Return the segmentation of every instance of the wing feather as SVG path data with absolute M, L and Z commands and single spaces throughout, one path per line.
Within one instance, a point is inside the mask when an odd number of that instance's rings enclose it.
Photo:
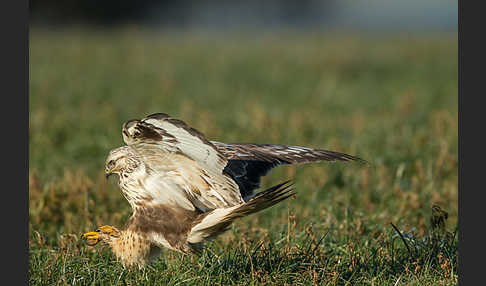
M 189 126 L 184 122 L 180 120 L 172 118 L 168 115 L 163 113 L 157 113 L 148 116 L 140 120 L 131 120 L 125 123 L 123 127 L 123 137 L 126 144 L 130 146 L 136 143 L 154 144 L 163 149 L 173 152 L 179 152 L 184 154 L 194 160 L 201 163 L 214 170 L 221 173 L 227 163 L 226 157 L 209 141 L 205 137 L 201 132 Z
M 196 208 L 203 212 L 220 207 L 226 207 L 239 204 L 243 202 L 238 186 L 231 178 L 222 174 L 215 174 L 207 170 L 205 166 L 181 153 L 174 153 L 165 151 L 155 146 L 148 144 L 141 144 L 139 143 L 131 146 L 143 160 L 146 166 L 148 175 L 152 184 L 149 189 L 164 187 L 162 190 L 170 195 L 172 193 L 183 192 L 185 196 L 192 204 Z
M 168 114 L 158 113 L 139 120 L 130 120 L 123 125 L 122 133 L 126 144 L 133 148 L 142 159 L 147 167 L 154 173 L 160 173 L 159 179 L 170 181 L 178 186 L 177 188 L 183 190 L 188 198 L 195 207 L 204 212 L 219 207 L 226 207 L 236 205 L 244 202 L 237 184 L 232 178 L 224 174 L 223 170 L 228 162 L 222 153 L 204 137 L 202 133 L 190 127 L 181 120 L 171 118 Z
M 180 120 L 175 119 L 164 113 L 156 113 L 139 120 L 130 120 L 123 125 L 123 137 L 126 144 L 132 147 L 143 156 L 145 153 L 145 159 L 150 167 L 157 170 L 164 164 L 161 153 L 184 155 L 193 161 L 188 163 L 198 167 L 186 172 L 193 172 L 201 177 L 209 187 L 198 189 L 191 189 L 188 177 L 185 182 L 188 195 L 194 198 L 194 204 L 204 198 L 214 204 L 220 200 L 232 206 L 247 200 L 253 195 L 253 190 L 259 188 L 262 176 L 266 175 L 272 168 L 282 164 L 292 164 L 325 161 L 351 161 L 366 162 L 360 158 L 340 152 L 296 146 L 269 144 L 237 143 L 229 144 L 207 140 L 203 134 Z M 205 201 L 202 206 L 211 207 Z M 202 191 L 199 196 L 197 190 Z M 184 170 L 183 166 L 179 171 Z
M 290 164 L 314 162 L 325 161 L 357 161 L 362 163 L 366 163 L 366 161 L 358 157 L 357 157 L 343 153 L 332 151 L 298 146 L 294 146 L 271 144 L 236 143 L 227 144 L 215 141 L 210 142 L 229 160 L 239 160 L 256 161 L 277 162 L 280 164 Z
M 282 164 L 293 164 L 326 161 L 334 162 L 337 161 L 355 161 L 363 163 L 367 163 L 365 160 L 348 154 L 333 151 L 297 146 L 293 146 L 270 144 L 236 143 L 228 144 L 215 141 L 210 142 L 229 160 L 223 172 L 230 175 L 237 183 L 245 201 L 253 195 L 253 191 L 260 187 L 261 177 L 266 175 L 272 168 Z

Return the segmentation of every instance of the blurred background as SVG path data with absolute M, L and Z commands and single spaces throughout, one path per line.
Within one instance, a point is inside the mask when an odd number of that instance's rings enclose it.
M 68 245 L 66 234 L 76 236 L 104 224 L 122 226 L 130 214 L 130 208 L 113 181 L 106 181 L 103 176 L 104 161 L 108 151 L 122 145 L 121 127 L 124 121 L 163 111 L 201 131 L 211 140 L 299 145 L 339 151 L 359 156 L 371 162 L 370 168 L 349 164 L 319 164 L 274 169 L 263 181 L 263 187 L 294 178 L 299 194 L 290 204 L 275 206 L 264 215 L 249 217 L 236 226 L 244 232 L 253 224 L 278 236 L 278 221 L 287 224 L 289 214 L 296 213 L 296 233 L 302 232 L 310 222 L 319 233 L 331 229 L 329 237 L 346 250 L 350 240 L 363 246 L 364 258 L 369 245 L 379 245 L 388 238 L 379 233 L 391 231 L 390 220 L 404 230 L 424 235 L 428 231 L 431 204 L 438 204 L 449 213 L 446 228 L 453 232 L 457 222 L 457 99 L 458 83 L 457 0 L 397 0 L 205 1 L 156 1 L 30 0 L 29 101 L 30 114 L 29 143 L 29 214 L 31 279 L 42 279 L 47 264 L 61 265 L 54 254 L 43 251 L 47 247 L 54 249 Z M 214 251 L 222 250 L 232 239 L 230 233 Z M 74 243 L 72 253 L 85 249 Z M 437 268 L 438 280 L 444 277 L 442 268 Z M 49 277 L 56 280 L 55 270 Z
M 313 108 L 312 100 L 323 101 L 326 112 L 334 113 L 338 104 L 361 104 L 354 109 L 358 111 L 366 105 L 376 108 L 403 96 L 413 97 L 420 92 L 413 87 L 421 81 L 427 81 L 429 89 L 436 80 L 439 88 L 456 84 L 454 77 L 457 69 L 457 0 L 402 1 L 394 0 L 342 1 L 333 0 L 201 1 L 184 0 L 178 1 L 112 1 L 74 0 L 66 1 L 44 0 L 30 0 L 30 72 L 31 110 L 37 116 L 49 102 L 57 108 L 67 101 L 78 109 L 91 101 L 99 103 L 89 108 L 111 108 L 119 116 L 140 116 L 152 111 L 175 110 L 194 104 L 210 112 L 213 106 L 235 107 L 235 112 L 248 112 L 243 106 L 255 101 L 271 109 L 274 102 L 289 108 Z M 418 98 L 433 100 L 435 92 L 424 92 Z M 386 89 L 386 85 L 403 84 L 403 88 Z M 439 77 L 449 71 L 453 82 Z M 77 158 L 81 161 L 89 159 L 80 153 Z M 30 121 L 33 133 L 38 123 Z M 38 157 L 52 157 L 45 152 Z M 447 97 L 453 102 L 455 93 Z M 57 114 L 69 111 L 56 109 Z M 45 114 L 51 114 L 51 109 L 45 109 Z M 357 91 L 349 91 L 355 84 Z M 443 99 L 434 101 L 438 106 Z M 430 70 L 431 74 L 419 74 Z M 288 100 L 279 100 L 283 95 Z
M 223 31 L 235 29 L 348 29 L 360 31 L 413 31 L 418 32 L 457 31 L 457 1 L 451 0 L 404 1 L 394 0 L 345 1 L 331 0 L 271 0 L 265 1 L 249 0 L 245 1 L 203 0 L 159 1 L 153 0 L 131 1 L 126 0 L 116 1 L 73 0 L 67 1 L 45 0 L 31 0 L 30 4 L 32 21 L 36 24 L 50 24 L 54 25 L 77 24 L 114 25 L 133 23 L 144 25 L 159 29 L 167 28 L 184 29 L 203 29 Z

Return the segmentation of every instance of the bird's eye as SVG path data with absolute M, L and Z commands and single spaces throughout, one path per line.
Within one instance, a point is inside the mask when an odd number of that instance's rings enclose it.
M 140 136 L 141 132 L 140 134 L 140 131 L 136 130 L 134 132 L 134 136 L 136 137 Z
M 108 163 L 108 166 L 113 166 L 114 165 L 114 161 L 112 160 L 111 159 Z

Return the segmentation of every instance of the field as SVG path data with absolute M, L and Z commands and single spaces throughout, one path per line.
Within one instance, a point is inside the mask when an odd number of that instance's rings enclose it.
M 189 34 L 158 34 L 133 27 L 119 30 L 95 31 L 77 29 L 62 31 L 31 30 L 30 40 L 29 219 L 29 281 L 31 285 L 429 285 L 457 285 L 458 124 L 457 34 L 410 37 L 406 35 L 378 36 L 340 35 L 329 33 L 224 36 Z M 325 163 L 278 167 L 262 180 L 264 188 L 292 178 L 297 196 L 262 212 L 237 221 L 227 233 L 212 242 L 200 257 L 190 257 L 164 250 L 158 262 L 143 270 L 124 270 L 106 246 L 85 246 L 79 235 L 105 224 L 122 226 L 132 212 L 113 179 L 107 180 L 103 176 L 104 160 L 109 150 L 122 145 L 121 124 L 128 120 L 163 111 L 183 120 L 213 140 L 228 142 L 274 143 L 322 148 L 356 155 L 370 162 L 369 166 L 350 163 Z M 434 203 L 449 213 L 444 228 L 430 222 Z

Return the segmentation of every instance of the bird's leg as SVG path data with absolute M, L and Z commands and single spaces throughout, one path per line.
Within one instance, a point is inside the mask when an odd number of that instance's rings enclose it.
M 89 232 L 85 233 L 82 235 L 82 239 L 86 241 L 87 244 L 91 246 L 95 245 L 100 242 L 103 238 L 104 236 L 115 237 L 119 237 L 120 233 L 120 231 L 116 228 L 112 226 L 106 225 L 100 227 L 93 232 Z

